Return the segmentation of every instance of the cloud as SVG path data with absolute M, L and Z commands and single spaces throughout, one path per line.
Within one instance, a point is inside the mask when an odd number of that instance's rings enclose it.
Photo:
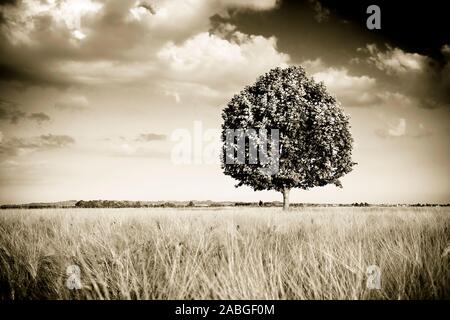
M 60 148 L 65 147 L 71 144 L 75 143 L 75 139 L 70 136 L 66 135 L 60 135 L 46 134 L 48 135 L 43 135 L 39 136 L 40 146 L 48 148 Z
M 421 123 L 414 127 L 412 126 L 408 126 L 409 129 L 407 131 L 407 123 L 405 118 L 401 118 L 395 123 L 388 123 L 386 128 L 381 129 L 377 129 L 375 132 L 379 137 L 383 138 L 387 138 L 391 139 L 403 137 L 420 138 L 426 137 L 432 134 L 431 130 L 428 129 Z
M 345 91 L 354 89 L 361 93 L 365 90 L 373 88 L 376 84 L 376 79 L 365 75 L 363 76 L 356 76 L 350 75 L 348 70 L 344 68 L 335 68 L 331 67 L 324 71 L 315 73 L 313 76 L 316 81 L 322 81 L 329 87 L 333 90 L 340 91 Z
M 69 146 L 75 143 L 75 139 L 73 137 L 66 135 L 60 135 L 48 134 L 29 138 L 23 138 L 13 137 L 3 140 L 0 146 L 0 153 L 5 155 L 14 156 L 26 155 L 32 152 L 39 151 L 54 149 L 64 148 Z
M 166 96 L 174 97 L 172 98 L 174 99 L 176 103 L 180 103 L 181 101 L 181 97 L 179 93 L 175 91 L 168 89 L 163 91 Z
M 3 81 L 11 81 L 26 86 L 48 86 L 62 88 L 75 85 L 84 85 L 101 84 L 114 82 L 121 83 L 136 79 L 148 82 L 149 78 L 158 76 L 160 71 L 156 55 L 169 40 L 179 43 L 211 28 L 210 16 L 219 15 L 228 16 L 229 9 L 238 10 L 270 10 L 277 6 L 277 0 L 248 1 L 230 0 L 174 0 L 145 2 L 129 0 L 118 1 L 92 0 L 82 0 L 74 1 L 66 0 L 44 1 L 22 0 L 15 6 L 0 7 L 1 14 L 8 18 L 0 27 L 0 40 L 2 44 L 0 51 L 0 69 Z
M 330 15 L 330 10 L 323 6 L 319 0 L 309 0 L 309 2 L 313 8 L 316 14 L 315 13 L 314 19 L 319 23 L 324 22 L 328 20 Z
M 305 61 L 301 62 L 301 65 L 310 75 L 316 73 L 323 71 L 324 71 L 328 68 L 327 67 L 320 57 L 317 58 L 313 60 L 303 60 Z
M 41 124 L 46 121 L 50 121 L 51 119 L 48 115 L 42 112 L 37 112 L 39 113 L 32 113 L 27 116 L 28 119 L 35 121 L 39 124 Z
M 135 7 L 130 9 L 130 12 L 135 15 L 135 17 L 139 19 L 140 15 L 147 13 L 152 14 L 150 15 L 155 15 L 156 13 L 155 9 L 153 8 L 152 4 L 144 2 L 140 2 L 142 3 L 138 3 Z
M 450 59 L 450 55 L 446 55 L 446 46 L 442 46 L 442 52 L 446 60 L 443 66 L 437 61 L 427 56 L 416 53 L 412 53 L 406 52 L 399 48 L 393 48 L 387 45 L 384 51 L 380 50 L 375 44 L 369 44 L 364 48 L 359 48 L 357 51 L 366 55 L 364 61 L 381 71 L 391 78 L 392 86 L 398 91 L 415 100 L 417 105 L 424 108 L 435 108 L 450 105 L 450 69 L 449 65 Z M 360 61 L 359 59 L 353 61 Z
M 16 5 L 17 4 L 19 0 L 4 0 L 0 1 L 0 6 Z
M 218 2 L 227 7 L 246 9 L 250 9 L 252 10 L 261 11 L 270 10 L 275 8 L 279 5 L 281 1 L 279 0 L 222 0 Z
M 419 129 L 415 131 L 417 132 L 412 133 L 412 137 L 419 138 L 427 137 L 432 135 L 433 134 L 432 130 L 431 130 L 427 128 L 421 123 L 419 123 L 418 128 Z
M 35 41 L 34 36 L 38 35 L 42 28 L 48 29 L 52 27 L 71 32 L 80 30 L 82 24 L 81 20 L 87 16 L 97 14 L 103 6 L 101 3 L 89 0 L 65 1 L 45 1 L 23 0 L 14 5 L 6 8 L 2 8 L 1 12 L 7 15 L 9 24 L 16 28 L 6 28 L 5 33 L 9 40 L 14 44 L 25 43 L 30 44 Z M 45 21 L 45 25 L 41 24 Z
M 388 128 L 377 130 L 376 132 L 379 136 L 384 138 L 391 137 L 400 137 L 405 135 L 406 131 L 406 121 L 404 118 L 400 118 L 402 119 L 399 119 L 398 123 L 394 125 L 390 124 Z
M 442 69 L 442 81 L 444 89 L 450 91 L 450 44 L 445 44 L 447 45 L 442 46 L 441 51 L 444 57 L 446 62 Z
M 413 104 L 412 99 L 403 92 L 397 91 L 395 87 L 390 86 L 371 75 L 364 74 L 360 75 L 354 75 L 346 66 L 334 67 L 329 66 L 324 63 L 320 57 L 313 60 L 306 60 L 301 63 L 309 75 L 313 77 L 316 81 L 320 81 L 324 83 L 328 90 L 341 102 L 344 107 L 361 107 L 388 106 L 398 108 L 402 108 L 407 107 Z
M 25 118 L 26 114 L 25 112 L 15 109 L 8 109 L 7 107 L 3 107 L 1 101 L 0 104 L 0 120 L 3 120 L 8 121 L 12 124 L 18 124 L 21 119 Z
M 2 61 L 0 56 L 0 82 L 11 82 L 23 86 L 51 87 L 63 89 L 75 83 L 74 81 L 62 74 L 58 74 L 57 72 L 52 73 L 47 67 L 42 65 L 38 62 L 32 60 L 32 56 L 24 53 L 16 57 L 15 63 L 11 61 L 11 63 Z M 8 52 L 4 52 L 0 46 L 0 52 L 3 57 L 15 56 L 14 50 L 5 50 Z
M 318 82 L 323 82 L 329 91 L 338 98 L 339 101 L 346 107 L 366 107 L 380 104 L 382 100 L 376 79 L 367 75 L 358 76 L 350 74 L 349 70 L 343 66 L 339 68 L 326 66 L 320 58 L 313 60 L 307 60 L 301 63 L 301 64 L 310 75 Z
M 149 133 L 142 133 L 144 134 L 140 134 L 136 139 L 136 141 L 144 141 L 142 142 L 157 141 L 166 140 L 166 135 L 161 134 Z
M 60 110 L 77 111 L 82 111 L 88 108 L 89 106 L 89 102 L 87 98 L 85 96 L 81 95 L 65 95 L 65 96 L 55 103 L 55 108 Z
M 385 52 L 380 51 L 375 44 L 368 44 L 365 49 L 358 49 L 360 50 L 368 52 L 370 56 L 367 59 L 368 62 L 373 64 L 380 70 L 384 71 L 390 75 L 401 74 L 412 72 L 422 72 L 432 60 L 425 56 L 415 53 L 408 53 L 398 48 L 392 48 L 388 46 Z
M 127 143 L 123 143 L 123 144 L 116 146 L 110 150 L 109 149 L 108 155 L 112 157 L 116 157 L 139 158 L 150 158 L 167 159 L 170 153 L 167 151 L 156 150 L 151 148 L 146 148 L 141 146 L 137 146 Z
M 205 32 L 200 33 L 179 44 L 172 42 L 167 43 L 158 53 L 158 57 L 167 71 L 166 75 L 169 81 L 183 83 L 192 83 L 208 87 L 212 92 L 206 91 L 209 96 L 217 93 L 225 96 L 238 89 L 254 81 L 259 75 L 276 66 L 285 66 L 290 60 L 288 55 L 277 51 L 276 38 L 251 35 L 247 35 L 229 28 L 230 34 L 225 38 L 217 34 Z
M 25 112 L 17 109 L 19 104 L 10 101 L 4 100 L 0 100 L 0 120 L 9 121 L 10 125 L 11 124 L 17 125 L 21 120 L 26 119 L 33 121 L 36 121 L 39 125 L 46 121 L 50 121 L 50 117 L 46 114 L 42 112 L 28 114 Z
M 116 137 L 110 137 L 104 140 L 109 143 L 102 149 L 96 148 L 95 152 L 100 152 L 113 157 L 157 158 L 167 158 L 169 154 L 169 145 L 163 143 L 151 144 L 147 142 L 158 141 L 166 141 L 166 136 L 162 134 L 150 133 L 143 133 L 134 138 L 122 136 Z

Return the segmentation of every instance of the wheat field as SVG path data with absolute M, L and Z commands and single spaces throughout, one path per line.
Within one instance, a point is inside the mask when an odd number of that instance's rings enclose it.
M 0 210 L 0 299 L 446 299 L 450 298 L 450 208 L 319 208 L 299 208 L 284 213 L 278 208 L 162 209 L 78 209 Z M 379 266 L 381 284 L 379 289 L 367 287 L 367 268 L 372 265 Z M 81 288 L 71 290 L 67 284 L 69 267 L 78 265 Z

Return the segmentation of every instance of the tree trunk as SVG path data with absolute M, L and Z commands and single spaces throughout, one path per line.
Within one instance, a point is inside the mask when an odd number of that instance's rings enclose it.
M 282 194 L 283 192 L 283 210 L 288 210 L 289 208 L 289 195 L 290 189 L 286 188 L 284 188 Z

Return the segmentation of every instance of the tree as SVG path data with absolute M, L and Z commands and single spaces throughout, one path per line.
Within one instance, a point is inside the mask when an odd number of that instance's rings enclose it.
M 239 181 L 236 187 L 244 185 L 249 186 L 256 190 L 275 190 L 283 193 L 283 209 L 289 209 L 289 193 L 292 188 L 300 188 L 306 190 L 313 187 L 331 184 L 342 187 L 339 178 L 351 171 L 356 163 L 352 162 L 351 157 L 353 139 L 349 130 L 349 118 L 335 98 L 328 93 L 323 83 L 317 83 L 312 78 L 308 78 L 303 68 L 298 66 L 292 66 L 283 69 L 275 68 L 258 78 L 255 84 L 246 87 L 232 98 L 223 111 L 222 138 L 225 150 L 222 160 L 223 173 Z M 258 146 L 258 151 L 265 151 L 260 142 L 268 143 L 266 149 L 278 152 L 276 172 L 261 170 L 272 164 L 263 163 L 262 161 L 252 162 L 251 143 Z M 245 163 L 227 163 L 227 150 L 232 150 L 233 156 L 242 151 L 245 155 Z M 251 133 L 245 134 L 245 145 L 240 144 L 238 137 L 228 138 L 229 131 L 241 129 Z M 260 139 L 263 132 L 279 132 L 278 140 Z M 262 160 L 260 152 L 257 159 Z M 252 133 L 253 128 L 257 134 Z

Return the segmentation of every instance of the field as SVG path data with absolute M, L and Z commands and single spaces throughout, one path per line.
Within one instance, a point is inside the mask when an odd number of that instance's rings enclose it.
M 277 208 L 175 209 L 79 209 L 0 210 L 0 299 L 450 299 L 450 208 L 365 208 L 298 208 L 286 213 Z M 367 268 L 372 265 L 379 266 L 381 283 L 379 289 L 367 286 L 368 277 Z M 81 288 L 72 290 L 67 286 L 72 264 L 79 267 Z

